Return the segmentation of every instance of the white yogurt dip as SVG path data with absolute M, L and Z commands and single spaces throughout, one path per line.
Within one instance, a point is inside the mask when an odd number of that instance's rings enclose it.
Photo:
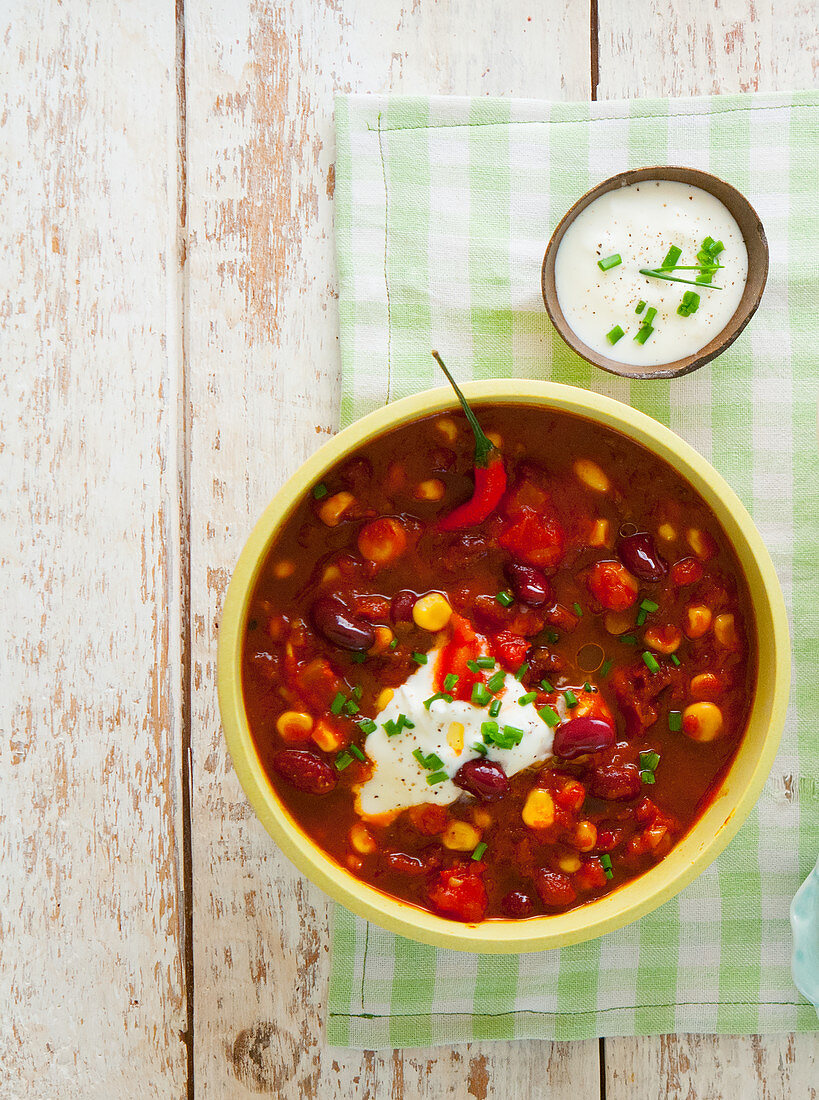
M 481 724 L 490 720 L 524 731 L 520 743 L 507 750 L 493 744 L 487 745 L 486 759 L 496 761 L 509 776 L 551 756 L 555 731 L 540 718 L 532 702 L 521 706 L 517 701 L 527 692 L 511 673 L 507 673 L 498 715 L 492 720 L 486 707 L 480 708 L 467 701 L 437 699 L 427 708 L 422 704 L 434 694 L 435 666 L 440 650 L 431 650 L 428 655 L 428 663 L 414 672 L 402 686 L 396 689 L 392 700 L 376 718 L 377 729 L 366 738 L 365 748 L 368 758 L 375 766 L 373 775 L 358 789 L 357 810 L 362 815 L 376 815 L 424 803 L 450 804 L 464 793 L 450 780 L 466 761 L 483 755 L 471 747 L 477 742 L 482 742 Z M 450 778 L 431 785 L 426 781 L 431 771 L 423 767 L 412 753 L 419 748 L 424 756 L 435 753 L 442 762 L 441 768 Z M 463 748 L 456 752 L 446 737 L 453 721 L 464 725 Z M 401 713 L 415 725 L 389 737 L 383 726 L 390 721 L 396 722 Z M 566 701 L 560 695 L 552 707 L 563 721 L 566 716 Z
M 613 360 L 638 367 L 661 366 L 697 352 L 725 327 L 739 304 L 747 278 L 748 257 L 742 234 L 733 216 L 722 203 L 707 191 L 675 181 L 649 180 L 619 188 L 600 196 L 576 217 L 562 238 L 555 260 L 556 295 L 567 323 L 587 346 Z M 717 259 L 722 266 L 712 277 L 716 289 L 667 281 L 639 274 L 641 268 L 660 268 L 671 246 L 683 249 L 678 264 L 695 265 L 704 239 L 708 237 L 725 244 Z M 699 307 L 688 317 L 679 316 L 677 310 L 686 291 L 700 295 Z M 635 340 L 647 310 L 657 309 L 652 323 L 654 331 L 643 345 Z M 597 262 L 618 253 L 623 262 L 602 272 Z M 695 282 L 698 270 L 676 270 L 672 274 Z M 606 335 L 619 325 L 626 334 L 612 344 Z M 647 303 L 640 316 L 634 312 L 640 301 Z

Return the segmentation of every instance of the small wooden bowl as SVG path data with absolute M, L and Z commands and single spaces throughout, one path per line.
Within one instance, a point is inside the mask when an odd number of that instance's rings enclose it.
M 624 172 L 607 179 L 581 197 L 562 218 L 554 232 L 545 253 L 542 269 L 542 294 L 549 317 L 563 340 L 578 354 L 592 364 L 614 374 L 636 379 L 669 378 L 681 376 L 699 368 L 723 352 L 738 337 L 757 309 L 767 280 L 769 251 L 763 226 L 756 212 L 745 197 L 731 185 L 712 175 L 692 168 L 657 166 Z M 616 361 L 593 350 L 581 340 L 567 322 L 559 304 L 555 282 L 555 261 L 558 249 L 565 233 L 575 218 L 597 198 L 617 188 L 629 186 L 647 180 L 670 180 L 697 187 L 712 194 L 728 209 L 740 228 L 748 254 L 748 275 L 742 296 L 735 312 L 724 328 L 700 350 L 684 358 L 646 370 Z

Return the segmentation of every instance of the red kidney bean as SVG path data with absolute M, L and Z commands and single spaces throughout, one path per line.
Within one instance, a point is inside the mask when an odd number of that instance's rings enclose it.
M 354 614 L 343 601 L 336 597 L 319 597 L 312 606 L 311 616 L 314 627 L 325 640 L 342 649 L 352 651 L 366 651 L 375 643 L 375 634 L 371 626 L 362 618 Z
M 591 791 L 593 795 L 604 800 L 621 801 L 631 800 L 639 795 L 641 790 L 641 782 L 639 770 L 634 764 L 619 765 L 614 763 L 597 767 L 591 775 Z
M 498 800 L 505 794 L 509 786 L 508 778 L 502 767 L 498 763 L 483 759 L 473 759 L 466 762 L 458 771 L 453 780 L 454 784 L 483 801 L 489 802 Z
M 615 728 L 604 720 L 587 716 L 570 719 L 558 727 L 555 734 L 553 748 L 554 755 L 566 759 L 572 759 L 578 756 L 599 751 L 614 744 L 616 739 Z
M 390 617 L 393 624 L 404 622 L 413 622 L 413 617 L 412 613 L 415 604 L 419 598 L 417 594 L 409 590 L 401 590 L 392 597 L 390 608 Z
M 309 750 L 287 749 L 279 752 L 273 757 L 273 766 L 279 775 L 296 788 L 311 794 L 320 795 L 327 794 L 336 787 L 337 778 L 332 768 L 318 756 Z
M 528 917 L 532 915 L 534 908 L 534 902 L 531 896 L 521 891 L 513 891 L 504 896 L 501 902 L 501 907 L 505 915 L 514 919 L 519 919 Z
M 663 578 L 667 572 L 667 564 L 657 551 L 652 536 L 645 531 L 620 538 L 617 549 L 618 555 L 625 566 L 633 575 L 644 581 L 657 581 Z
M 507 562 L 504 567 L 504 573 L 512 588 L 517 599 L 531 607 L 539 607 L 553 602 L 553 595 L 551 586 L 542 572 L 533 566 L 517 562 Z
M 417 877 L 427 873 L 428 867 L 425 861 L 415 856 L 400 852 L 391 852 L 384 857 L 384 861 L 388 868 L 393 871 L 402 874 Z
M 540 869 L 537 874 L 536 883 L 537 890 L 544 905 L 551 908 L 565 908 L 576 900 L 577 895 L 570 879 L 565 873 Z

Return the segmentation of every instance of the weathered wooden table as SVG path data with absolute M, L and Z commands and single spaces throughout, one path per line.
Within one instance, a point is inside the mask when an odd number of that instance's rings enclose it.
M 42 0 L 19 4 L 2 4 L 2 258 L 0 428 L 0 558 L 5 586 L 0 708 L 0 1098 L 42 1100 L 197 1097 L 604 1097 L 608 1100 L 816 1098 L 819 1037 L 670 1037 L 575 1043 L 502 1043 L 377 1054 L 326 1049 L 321 1027 L 328 972 L 327 901 L 280 856 L 246 803 L 226 756 L 215 698 L 215 649 L 220 607 L 232 566 L 255 518 L 278 485 L 335 429 L 339 386 L 333 235 L 333 93 L 352 90 L 587 98 L 809 87 L 819 66 L 816 5 L 809 0 L 287 0 Z

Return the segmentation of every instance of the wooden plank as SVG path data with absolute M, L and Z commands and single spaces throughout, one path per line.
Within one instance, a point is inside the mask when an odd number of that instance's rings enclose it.
M 181 1097 L 186 1094 L 185 1009 L 180 908 L 178 620 L 175 403 L 179 313 L 176 303 L 176 158 L 175 25 L 173 4 L 132 0 L 115 5 L 58 5 L 42 2 L 4 6 L 1 34 L 5 59 L 0 117 L 3 211 L 0 246 L 4 276 L 0 449 L 0 556 L 5 592 L 0 640 L 0 1006 L 0 1094 L 5 1097 L 49 1098 Z
M 493 0 L 455 0 L 445 5 L 354 0 L 324 5 L 298 0 L 271 5 L 187 0 L 186 20 L 189 277 L 188 353 L 191 418 L 191 582 L 194 781 L 193 814 L 196 1060 L 196 1091 L 203 1096 L 352 1097 L 598 1096 L 598 1044 L 474 1044 L 468 1048 L 376 1055 L 326 1049 L 323 1038 L 323 1011 L 328 975 L 327 902 L 279 854 L 249 809 L 226 756 L 216 703 L 214 658 L 219 612 L 231 569 L 253 522 L 275 489 L 336 427 L 339 377 L 332 224 L 333 164 L 332 96 L 336 90 L 461 93 L 585 97 L 589 91 L 588 5 L 551 5 L 548 17 L 524 0 L 508 2 L 500 20 Z
M 812 6 L 796 0 L 743 0 L 729 4 L 698 0 L 680 6 L 669 0 L 632 0 L 627 6 L 615 0 L 599 0 L 599 96 L 606 98 L 771 91 L 812 86 L 819 63 L 819 28 Z M 819 1035 L 731 1037 L 682 1035 L 657 1038 L 610 1039 L 605 1042 L 606 1100 L 659 1100 L 668 1097 L 688 1097 L 705 1100 L 817 1098 Z

